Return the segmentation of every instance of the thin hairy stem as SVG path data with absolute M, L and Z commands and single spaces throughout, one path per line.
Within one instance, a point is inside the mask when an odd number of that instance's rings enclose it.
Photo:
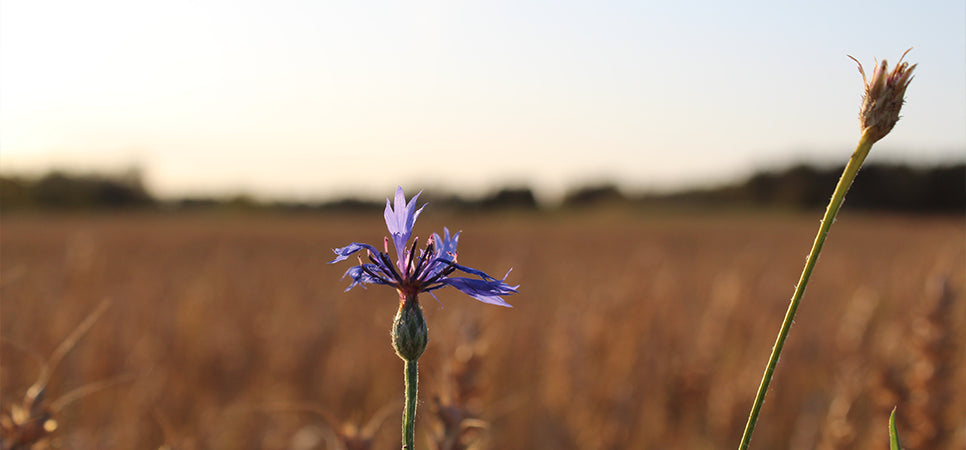
M 405 376 L 406 402 L 403 416 L 402 429 L 403 450 L 414 450 L 415 430 L 415 422 L 416 410 L 418 377 L 417 360 L 405 360 Z
M 867 134 L 863 134 L 855 151 L 851 157 L 832 195 L 811 250 L 807 258 L 804 268 L 789 305 L 767 364 L 739 446 L 740 450 L 748 448 L 764 399 L 795 315 L 830 228 L 859 169 L 869 152 L 874 141 Z

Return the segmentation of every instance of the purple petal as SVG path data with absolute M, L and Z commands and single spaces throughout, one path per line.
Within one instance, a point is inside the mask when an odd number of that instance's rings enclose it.
M 333 252 L 337 255 L 335 259 L 329 262 L 330 264 L 345 260 L 352 254 L 362 249 L 366 249 L 375 254 L 379 253 L 374 247 L 368 244 L 362 244 L 353 242 L 350 245 L 340 248 L 333 249 Z
M 353 266 L 346 271 L 342 278 L 348 276 L 352 279 L 352 283 L 345 290 L 346 292 L 350 290 L 358 284 L 363 284 L 363 288 L 365 284 L 389 284 L 384 280 L 370 275 L 362 268 L 364 266 L 374 273 L 380 273 L 378 266 L 371 264 L 366 264 L 362 266 Z
M 513 306 L 505 302 L 501 296 L 509 295 L 517 292 L 517 286 L 510 286 L 501 281 L 493 281 L 459 277 L 453 277 L 440 280 L 441 283 L 455 288 L 479 301 L 490 304 L 508 307 Z
M 470 274 L 479 276 L 485 280 L 492 281 L 497 281 L 495 278 L 479 270 L 471 268 L 454 263 L 451 264 L 459 270 Z
M 451 237 L 448 228 L 444 227 L 444 236 L 442 239 L 438 234 L 434 233 L 432 236 L 435 242 L 437 259 L 453 262 L 456 260 L 457 248 L 460 232 L 458 232 Z
M 405 258 L 406 246 L 411 236 L 413 227 L 415 222 L 425 205 L 416 210 L 416 202 L 421 192 L 416 194 L 407 204 L 405 199 L 405 195 L 401 187 L 397 187 L 394 200 L 394 209 L 388 198 L 384 214 L 388 230 L 392 236 L 393 242 L 397 255 L 397 263 L 402 271 L 401 265 Z

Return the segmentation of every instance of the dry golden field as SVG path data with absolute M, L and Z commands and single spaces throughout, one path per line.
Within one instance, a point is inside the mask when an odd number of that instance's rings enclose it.
M 0 220 L 0 400 L 8 413 L 40 373 L 41 363 L 105 299 L 110 305 L 52 374 L 45 406 L 80 387 L 93 391 L 68 404 L 56 403 L 56 429 L 47 444 L 66 449 L 213 448 L 340 448 L 340 441 L 380 449 L 399 448 L 403 365 L 391 349 L 388 331 L 397 305 L 396 293 L 381 286 L 342 292 L 349 282 L 339 279 L 351 261 L 328 266 L 332 249 L 355 241 L 379 244 L 386 233 L 381 214 L 292 216 L 228 215 L 55 215 L 5 214 Z M 445 226 L 462 232 L 459 261 L 499 277 L 512 266 L 509 282 L 522 285 L 507 309 L 480 303 L 448 288 L 420 298 L 430 327 L 430 345 L 421 361 L 417 447 L 427 449 L 457 437 L 480 448 L 513 449 L 735 448 L 761 374 L 818 223 L 819 215 L 649 215 L 612 212 L 530 215 L 451 215 L 429 205 L 414 232 L 424 238 Z M 758 449 L 887 448 L 887 414 L 898 404 L 899 430 L 908 449 L 966 448 L 966 224 L 962 217 L 871 216 L 848 212 L 848 205 L 831 233 L 787 343 L 751 446 Z

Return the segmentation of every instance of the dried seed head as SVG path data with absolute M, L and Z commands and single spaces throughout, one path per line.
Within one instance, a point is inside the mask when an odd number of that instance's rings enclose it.
M 876 142 L 888 134 L 899 120 L 899 113 L 904 102 L 905 91 L 912 79 L 912 73 L 917 64 L 910 65 L 902 60 L 911 48 L 901 56 L 898 64 L 890 72 L 887 61 L 883 60 L 875 69 L 870 79 L 867 78 L 861 63 L 853 57 L 848 56 L 858 64 L 859 70 L 863 77 L 865 92 L 859 116 L 863 134 L 867 135 L 872 143 Z

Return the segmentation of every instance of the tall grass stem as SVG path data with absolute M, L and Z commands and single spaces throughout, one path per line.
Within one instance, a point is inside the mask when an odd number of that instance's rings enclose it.
M 841 177 L 834 191 L 822 220 L 816 237 L 800 278 L 790 302 L 767 364 L 739 446 L 739 450 L 744 450 L 748 448 L 762 405 L 795 315 L 829 231 L 844 200 L 845 196 L 875 140 L 867 133 L 863 133 L 856 149 L 845 168 Z

